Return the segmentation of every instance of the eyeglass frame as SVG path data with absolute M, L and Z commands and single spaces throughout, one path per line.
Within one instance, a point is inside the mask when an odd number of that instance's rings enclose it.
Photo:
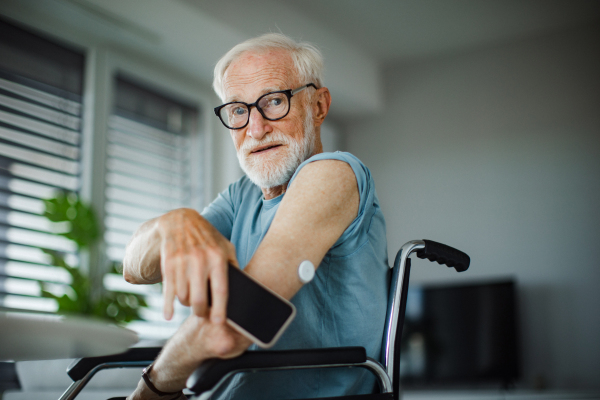
M 214 108 L 214 112 L 226 128 L 234 130 L 244 129 L 249 123 L 250 119 L 250 115 L 252 107 L 255 107 L 262 116 L 264 118 L 270 121 L 275 121 L 280 120 L 286 117 L 291 109 L 291 99 L 294 95 L 311 86 L 317 90 L 319 89 L 313 82 L 295 89 L 290 89 L 270 92 L 262 95 L 258 98 L 256 102 L 249 104 L 241 101 L 237 101 L 229 102 Z M 273 119 L 270 118 L 265 115 L 262 109 L 258 104 L 262 98 L 269 95 L 275 94 L 278 93 L 284 93 L 288 100 L 288 110 L 283 116 Z M 248 110 L 248 117 L 246 122 L 242 127 L 233 128 L 227 125 L 223 120 L 220 114 L 221 109 L 226 106 L 234 103 L 238 103 L 242 104 L 246 106 Z

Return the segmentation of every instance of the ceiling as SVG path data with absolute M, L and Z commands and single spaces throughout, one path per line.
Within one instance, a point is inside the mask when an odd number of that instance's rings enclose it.
M 309 41 L 321 48 L 326 60 L 325 80 L 335 99 L 332 114 L 342 115 L 375 112 L 383 100 L 382 70 L 384 66 L 465 52 L 550 32 L 600 19 L 600 1 L 595 0 L 296 0 L 284 2 L 277 0 L 1 0 L 0 13 L 46 32 L 77 43 L 98 44 L 159 63 L 208 85 L 212 79 L 212 71 L 218 58 L 234 45 L 245 39 L 266 32 L 282 32 L 297 39 Z
M 251 34 L 258 34 L 268 30 L 279 29 L 285 32 L 290 28 L 296 30 L 293 21 L 299 15 L 315 22 L 324 29 L 346 41 L 372 57 L 380 64 L 401 61 L 405 62 L 416 58 L 429 57 L 477 48 L 533 35 L 537 35 L 600 18 L 600 1 L 596 0 L 366 0 L 297 0 L 285 2 L 284 8 L 274 0 L 263 0 L 251 3 L 260 5 L 247 12 L 248 2 L 239 0 L 216 1 L 212 0 L 181 0 L 195 6 L 221 20 L 229 22 Z M 310 32 L 305 32 L 302 36 L 309 37 Z

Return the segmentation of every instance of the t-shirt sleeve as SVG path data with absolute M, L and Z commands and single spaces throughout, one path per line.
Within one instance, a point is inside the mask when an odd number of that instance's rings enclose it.
M 358 158 L 351 154 L 346 152 L 334 152 L 332 153 L 321 153 L 314 156 L 302 163 L 296 171 L 291 180 L 290 185 L 303 166 L 311 162 L 330 159 L 343 161 L 349 164 L 353 171 L 356 177 L 360 199 L 359 206 L 358 215 L 352 222 L 332 247 L 329 252 L 330 255 L 336 257 L 343 257 L 350 254 L 368 240 L 368 232 L 372 218 L 378 207 L 373 180 L 369 170 Z
M 231 239 L 235 210 L 234 202 L 236 189 L 236 183 L 230 185 L 227 189 L 220 193 L 214 201 L 206 207 L 204 209 L 201 214 L 208 221 L 225 237 L 229 240 Z

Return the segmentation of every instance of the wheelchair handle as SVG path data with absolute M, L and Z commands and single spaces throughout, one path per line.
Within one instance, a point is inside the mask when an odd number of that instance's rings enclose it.
M 423 239 L 424 247 L 416 252 L 417 258 L 426 259 L 433 262 L 434 260 L 440 264 L 455 268 L 456 272 L 462 272 L 468 270 L 470 263 L 470 257 L 465 253 L 459 250 L 444 244 L 429 240 Z
M 399 367 L 401 335 L 404 321 L 411 264 L 410 255 L 415 252 L 418 258 L 424 258 L 455 268 L 457 272 L 462 272 L 468 269 L 470 262 L 470 258 L 466 253 L 446 245 L 429 240 L 411 240 L 403 245 L 396 255 L 391 280 L 388 304 L 392 304 L 386 320 L 386 329 L 384 335 L 385 348 L 382 356 L 388 374 L 391 378 L 395 393 L 399 391 Z

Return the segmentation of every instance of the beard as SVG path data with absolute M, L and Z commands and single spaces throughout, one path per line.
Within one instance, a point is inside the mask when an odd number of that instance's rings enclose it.
M 237 151 L 237 156 L 241 167 L 251 181 L 261 188 L 270 188 L 283 185 L 289 181 L 300 164 L 313 155 L 315 148 L 315 129 L 312 118 L 312 111 L 309 107 L 303 125 L 304 133 L 303 138 L 299 141 L 293 139 L 279 131 L 275 131 L 265 136 L 263 140 L 256 140 L 251 137 L 247 138 L 242 146 Z M 264 146 L 271 143 L 276 144 L 282 144 L 286 152 L 283 156 L 277 155 L 274 157 L 255 157 L 247 156 L 251 150 L 259 146 Z

